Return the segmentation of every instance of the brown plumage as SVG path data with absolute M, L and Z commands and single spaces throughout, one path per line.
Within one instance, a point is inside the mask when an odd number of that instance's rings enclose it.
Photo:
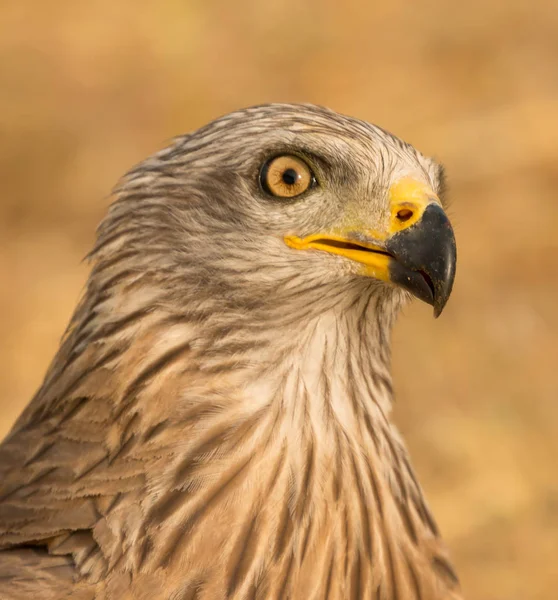
M 398 433 L 391 423 L 390 331 L 400 307 L 412 292 L 433 304 L 439 313 L 450 293 L 455 259 L 451 230 L 435 194 L 442 194 L 441 168 L 408 145 L 377 127 L 313 106 L 272 105 L 236 112 L 176 141 L 128 173 L 115 191 L 115 201 L 99 229 L 88 285 L 44 382 L 0 448 L 0 599 L 7 600 L 30 598 L 219 600 L 230 599 L 459 599 L 457 580 Z M 291 171 L 269 160 L 286 155 Z M 430 216 L 428 235 L 420 234 Z

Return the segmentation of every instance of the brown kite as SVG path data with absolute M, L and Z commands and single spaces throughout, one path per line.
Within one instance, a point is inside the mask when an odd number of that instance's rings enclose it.
M 277 104 L 237 111 L 177 140 L 130 171 L 121 181 L 90 256 L 92 267 L 86 290 L 41 388 L 0 447 L 0 599 L 267 600 L 436 600 L 461 598 L 456 577 L 390 414 L 393 393 L 390 372 L 390 332 L 401 306 L 413 295 L 442 311 L 452 289 L 456 259 L 455 238 L 443 207 L 442 167 L 384 130 L 319 107 Z

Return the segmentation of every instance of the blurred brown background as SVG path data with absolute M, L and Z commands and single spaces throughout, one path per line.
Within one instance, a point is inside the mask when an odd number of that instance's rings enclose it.
M 95 227 L 107 207 L 110 188 L 126 169 L 161 146 L 164 141 L 237 107 L 271 101 L 316 102 L 379 124 L 441 159 L 448 167 L 453 202 L 452 216 L 458 238 L 459 266 L 454 295 L 441 319 L 433 322 L 429 308 L 417 305 L 409 308 L 396 329 L 394 355 L 398 399 L 396 417 L 458 567 L 467 597 L 478 600 L 553 600 L 558 597 L 558 352 L 558 240 L 558 9 L 555 3 L 482 0 L 463 2 L 388 0 L 378 3 L 288 0 L 216 2 L 169 0 L 159 3 L 142 0 L 39 0 L 1 3 L 0 18 L 0 436 L 4 434 L 40 382 L 87 276 L 87 269 L 80 261 L 92 244 Z

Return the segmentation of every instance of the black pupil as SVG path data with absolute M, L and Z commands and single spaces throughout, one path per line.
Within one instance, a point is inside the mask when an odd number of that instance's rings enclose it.
M 285 184 L 290 186 L 295 184 L 298 180 L 299 176 L 296 170 L 292 168 L 289 168 L 284 171 L 282 175 L 282 179 Z

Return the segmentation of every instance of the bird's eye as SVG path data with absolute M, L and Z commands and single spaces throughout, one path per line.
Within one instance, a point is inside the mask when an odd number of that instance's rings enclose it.
M 275 197 L 286 198 L 292 198 L 301 194 L 310 188 L 315 182 L 314 176 L 308 165 L 301 159 L 292 155 L 284 155 L 273 158 L 263 166 L 260 175 L 261 184 L 264 190 Z

